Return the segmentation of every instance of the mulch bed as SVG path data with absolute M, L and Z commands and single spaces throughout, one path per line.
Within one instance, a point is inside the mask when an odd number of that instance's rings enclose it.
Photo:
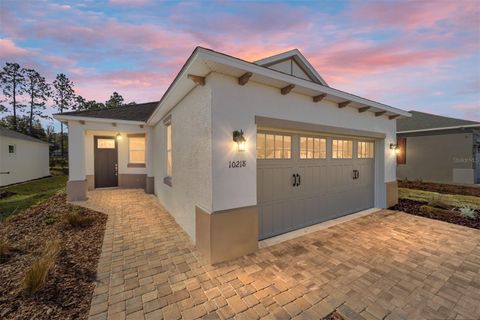
M 474 196 L 480 197 L 480 187 L 472 187 L 456 185 L 436 183 L 433 183 L 417 181 L 399 180 L 398 183 L 398 187 L 428 191 L 446 194 L 454 194 Z
M 463 217 L 453 212 L 448 215 L 443 214 L 434 212 L 425 212 L 420 210 L 420 206 L 428 204 L 426 202 L 422 202 L 406 199 L 399 199 L 399 203 L 389 209 L 401 211 L 411 214 L 415 215 L 443 221 L 468 227 L 478 229 L 480 229 L 480 214 L 475 219 Z
M 67 204 L 65 194 L 58 194 L 33 207 L 26 210 L 7 222 L 0 224 L 0 235 L 6 236 L 9 243 L 13 248 L 7 258 L 0 258 L 0 319 L 87 319 L 89 311 L 91 298 L 93 293 L 97 264 L 101 251 L 107 216 L 104 214 Z M 40 255 L 46 242 L 53 239 L 61 239 L 61 251 L 44 287 L 32 296 L 25 294 L 22 288 L 22 280 L 25 272 L 36 258 Z M 65 219 L 65 215 L 73 211 L 94 217 L 94 221 L 90 225 L 83 228 L 73 228 Z

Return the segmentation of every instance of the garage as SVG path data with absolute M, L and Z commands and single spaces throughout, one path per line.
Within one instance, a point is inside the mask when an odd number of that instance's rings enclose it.
M 375 141 L 369 138 L 331 135 L 321 133 L 257 130 L 257 197 L 259 213 L 259 240 L 264 239 L 366 209 L 374 207 L 374 149 Z

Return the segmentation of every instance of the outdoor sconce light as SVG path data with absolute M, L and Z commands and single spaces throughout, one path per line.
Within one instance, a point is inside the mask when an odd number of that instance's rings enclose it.
M 400 151 L 400 150 L 398 146 L 398 144 L 395 144 L 391 143 L 390 145 L 390 149 L 393 150 L 397 155 Z
M 122 139 L 122 135 L 119 133 L 117 133 L 116 136 L 117 141 L 123 140 Z
M 245 143 L 246 145 L 246 140 L 244 136 L 243 130 L 238 131 L 236 130 L 234 131 L 233 132 L 233 141 L 237 143 L 238 147 L 238 151 L 241 152 L 245 151 L 246 148 Z

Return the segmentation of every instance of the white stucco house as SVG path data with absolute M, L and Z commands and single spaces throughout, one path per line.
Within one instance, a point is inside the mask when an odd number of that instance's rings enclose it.
M 298 50 L 291 50 L 253 63 L 197 46 L 159 102 L 95 111 L 86 111 L 57 114 L 55 118 L 68 124 L 70 173 L 67 188 L 68 200 L 85 200 L 89 190 L 104 187 L 143 187 L 146 192 L 155 194 L 181 227 L 185 230 L 211 263 L 229 259 L 254 251 L 260 240 L 369 208 L 384 208 L 396 202 L 396 155 L 391 145 L 396 143 L 396 118 L 409 116 L 408 112 L 330 87 Z
M 4 186 L 40 178 L 45 177 L 50 175 L 49 166 L 49 144 L 41 140 L 4 128 L 0 127 L 0 186 Z

